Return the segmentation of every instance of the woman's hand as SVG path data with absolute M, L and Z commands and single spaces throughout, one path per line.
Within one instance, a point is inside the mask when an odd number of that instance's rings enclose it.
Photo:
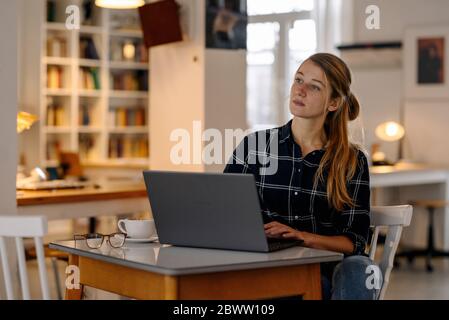
M 274 221 L 264 225 L 265 232 L 266 236 L 270 238 L 299 240 L 303 240 L 302 246 L 318 249 L 330 250 L 350 254 L 354 251 L 354 247 L 352 240 L 345 235 L 335 236 L 325 236 L 303 231 L 299 231 L 286 225 L 280 223 L 276 221 Z
M 304 241 L 304 236 L 303 232 L 297 230 L 286 225 L 280 223 L 276 221 L 274 221 L 264 225 L 265 232 L 266 236 L 270 238 L 283 239 L 293 239 L 300 240 Z

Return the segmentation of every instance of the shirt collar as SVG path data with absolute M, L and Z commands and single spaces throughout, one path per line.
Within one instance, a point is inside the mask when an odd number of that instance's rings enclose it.
M 291 120 L 283 126 L 279 128 L 279 139 L 280 137 L 279 143 L 283 143 L 289 139 L 290 139 L 292 135 L 291 131 L 292 119 Z
M 292 138 L 292 130 L 291 132 L 292 120 L 293 120 L 292 118 L 289 122 L 279 128 L 279 139 L 280 137 L 279 143 L 281 144 L 287 141 L 291 141 L 294 142 Z M 322 146 L 324 147 L 318 150 L 315 150 L 319 152 L 323 152 L 326 150 L 327 146 Z

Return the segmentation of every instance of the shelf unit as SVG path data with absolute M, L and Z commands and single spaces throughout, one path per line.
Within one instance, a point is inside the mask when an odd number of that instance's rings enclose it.
M 53 166 L 57 164 L 57 150 L 79 152 L 82 163 L 86 165 L 92 164 L 142 166 L 148 166 L 149 116 L 148 108 L 149 102 L 148 84 L 149 74 L 149 54 L 143 47 L 142 31 L 139 29 L 138 10 L 112 10 L 96 7 L 91 0 L 91 18 L 86 23 L 84 0 L 53 0 L 55 10 L 52 11 L 53 21 L 48 21 L 49 13 L 48 0 L 40 0 L 42 10 L 40 64 L 40 118 L 39 155 L 40 163 L 45 166 Z M 81 10 L 81 25 L 80 29 L 68 30 L 65 25 L 65 8 L 69 5 L 77 5 Z M 114 116 L 120 109 L 121 117 Z M 124 58 L 125 52 L 128 52 L 128 59 Z M 95 50 L 99 58 L 95 59 Z

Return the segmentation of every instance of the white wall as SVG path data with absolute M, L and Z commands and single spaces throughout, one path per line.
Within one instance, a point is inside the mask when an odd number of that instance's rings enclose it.
M 356 0 L 354 4 L 354 42 L 383 41 L 403 41 L 403 35 L 406 28 L 410 26 L 420 26 L 445 25 L 449 26 L 449 0 Z M 449 101 L 439 101 L 423 100 L 419 102 L 404 101 L 404 122 L 406 131 L 405 150 L 405 156 L 411 159 L 425 161 L 429 163 L 449 165 L 449 152 L 444 137 L 449 134 Z M 353 69 L 354 79 L 354 91 L 363 102 L 363 117 L 367 132 L 367 141 L 369 145 L 376 139 L 372 131 L 381 119 L 399 119 L 399 110 L 403 93 L 402 87 L 403 83 L 402 79 L 403 73 L 401 68 L 383 70 L 361 70 Z M 378 5 L 380 9 L 380 30 L 368 30 L 365 26 L 365 8 L 370 4 Z M 395 159 L 397 143 L 381 142 L 382 147 L 390 158 Z M 434 153 L 430 150 L 439 150 Z
M 366 41 L 382 41 L 401 40 L 405 27 L 409 26 L 449 24 L 449 1 L 445 0 L 356 0 L 354 3 L 354 23 L 355 21 L 354 34 L 355 40 Z M 380 9 L 380 21 L 381 25 L 379 30 L 369 30 L 365 28 L 365 8 L 369 5 L 377 5 Z
M 165 170 L 174 170 L 203 171 L 203 165 L 175 165 L 170 160 L 170 150 L 175 143 L 170 142 L 170 135 L 172 131 L 178 128 L 186 129 L 193 135 L 192 121 L 197 120 L 204 124 L 204 115 L 203 111 L 204 99 L 204 47 L 204 36 L 202 31 L 204 27 L 204 13 L 204 0 L 186 0 L 178 2 L 182 5 L 187 5 L 195 9 L 196 21 L 191 21 L 194 25 L 194 38 L 187 41 L 153 47 L 150 51 L 150 110 L 149 114 L 150 120 L 150 165 L 152 169 Z
M 353 78 L 351 89 L 358 99 L 361 106 L 361 120 L 365 133 L 365 145 L 369 152 L 373 143 L 380 143 L 381 149 L 386 155 L 388 159 L 393 160 L 397 159 L 398 147 L 398 142 L 383 142 L 376 137 L 374 132 L 377 125 L 386 121 L 399 121 L 399 109 L 401 98 L 400 88 L 401 74 L 401 69 L 360 69 L 352 68 Z
M 231 155 L 230 153 L 226 153 L 225 146 L 225 129 L 241 129 L 244 131 L 248 128 L 246 116 L 246 50 L 226 50 L 206 49 L 205 82 L 205 91 L 206 95 L 205 104 L 205 118 L 206 128 L 214 128 L 220 130 L 223 138 L 222 158 L 223 164 L 213 164 L 206 166 L 206 171 L 222 172 L 226 163 Z M 235 141 L 234 148 L 238 146 L 235 144 L 241 141 Z

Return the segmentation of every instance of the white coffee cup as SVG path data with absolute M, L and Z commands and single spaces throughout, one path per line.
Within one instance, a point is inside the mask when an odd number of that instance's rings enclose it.
M 156 232 L 154 220 L 136 220 L 122 219 L 118 221 L 118 227 L 121 232 L 126 233 L 129 238 L 142 239 L 148 239 L 156 235 Z

